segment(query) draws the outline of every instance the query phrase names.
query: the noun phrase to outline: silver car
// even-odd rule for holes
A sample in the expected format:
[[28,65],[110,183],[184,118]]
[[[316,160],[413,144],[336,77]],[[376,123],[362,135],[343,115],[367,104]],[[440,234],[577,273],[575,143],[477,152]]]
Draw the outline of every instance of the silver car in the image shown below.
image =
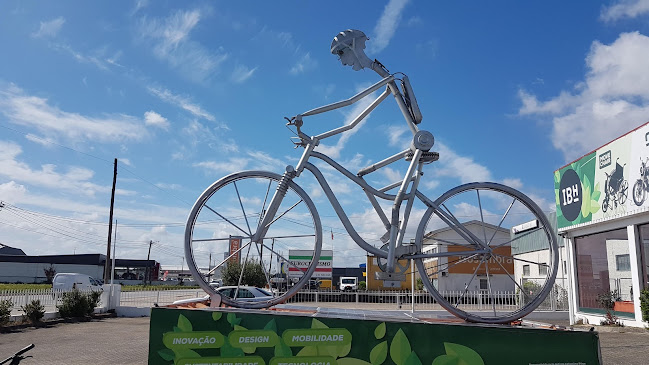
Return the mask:
[[[217,292],[223,296],[230,298],[246,301],[256,302],[259,301],[264,301],[268,300],[273,299],[273,294],[265,289],[256,287],[248,286],[226,286],[215,289]],[[236,292],[236,298],[234,297]]]

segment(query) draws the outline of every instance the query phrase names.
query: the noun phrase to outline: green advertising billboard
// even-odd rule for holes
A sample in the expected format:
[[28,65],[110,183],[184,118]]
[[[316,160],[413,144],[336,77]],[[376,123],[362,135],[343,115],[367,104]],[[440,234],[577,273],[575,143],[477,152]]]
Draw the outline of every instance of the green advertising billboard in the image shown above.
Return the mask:
[[558,228],[562,229],[597,222],[620,218],[649,209],[649,123],[641,126],[558,170],[554,174],[554,183]]
[[599,339],[596,332],[551,330],[547,329],[465,324],[431,323],[422,321],[413,322],[373,319],[314,317],[310,314],[288,314],[271,311],[219,309],[190,310],[186,309],[153,308],[150,324],[149,353],[149,364],[199,365],[442,365],[525,364],[600,364]]

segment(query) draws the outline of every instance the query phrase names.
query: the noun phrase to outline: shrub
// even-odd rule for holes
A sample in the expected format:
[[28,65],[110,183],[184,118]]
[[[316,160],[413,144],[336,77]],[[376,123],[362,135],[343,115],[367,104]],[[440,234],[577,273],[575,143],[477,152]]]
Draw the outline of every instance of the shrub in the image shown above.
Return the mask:
[[23,320],[27,320],[31,323],[35,324],[40,322],[44,316],[45,312],[45,307],[41,304],[40,300],[33,300],[25,306],[21,306],[21,308],[24,313]]
[[643,321],[648,322],[649,322],[649,289],[643,289],[640,294],[640,303]]
[[57,305],[57,308],[61,316],[67,318],[74,318],[90,316],[94,311],[95,307],[98,305],[101,294],[100,292],[83,293],[76,289],[72,291],[63,293],[61,305]]
[[617,316],[613,312],[615,301],[619,298],[616,292],[606,292],[608,293],[599,294],[597,297],[597,301],[600,305],[606,312],[606,317],[601,321],[601,325],[607,325],[622,326],[622,324]]
[[0,302],[0,326],[4,326],[5,325],[9,322],[12,308],[13,308],[13,304],[12,301],[8,300],[3,300],[1,301]]
[[364,281],[360,281],[358,286],[359,290],[366,290],[366,282]]

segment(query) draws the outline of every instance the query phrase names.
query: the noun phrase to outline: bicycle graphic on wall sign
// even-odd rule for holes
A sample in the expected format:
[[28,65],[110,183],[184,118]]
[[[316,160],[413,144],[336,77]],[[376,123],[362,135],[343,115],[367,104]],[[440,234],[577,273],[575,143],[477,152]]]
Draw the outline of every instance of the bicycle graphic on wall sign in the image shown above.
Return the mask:
[[637,206],[641,206],[644,202],[646,198],[646,194],[649,189],[649,157],[643,162],[641,158],[640,177],[635,183],[633,189],[633,196],[634,202]]
[[609,209],[615,209],[619,206],[623,205],[626,201],[628,193],[628,181],[624,179],[624,166],[627,164],[621,165],[617,162],[618,158],[616,161],[616,168],[609,174],[605,172],[606,176],[605,187],[605,196],[602,202],[602,211],[605,212]]
[[[529,197],[511,187],[491,182],[468,183],[451,189],[433,201],[417,188],[422,180],[424,166],[437,161],[440,154],[431,150],[434,145],[434,135],[419,128],[422,116],[408,77],[401,73],[391,73],[377,60],[372,61],[364,53],[365,43],[368,39],[362,31],[346,30],[335,36],[330,51],[354,70],[368,69],[376,72],[382,79],[351,98],[304,112],[287,119],[287,126],[295,131],[293,143],[304,150],[296,166],[288,166],[282,174],[266,171],[242,171],[225,176],[214,183],[199,196],[189,215],[185,232],[185,253],[190,270],[198,283],[206,292],[217,295],[199,271],[199,262],[205,267],[207,260],[201,252],[221,250],[226,253],[222,261],[210,269],[208,274],[235,267],[240,271],[237,287],[243,286],[247,265],[261,264],[269,288],[281,264],[303,272],[296,284],[268,300],[258,301],[222,297],[222,302],[231,306],[246,308],[264,308],[285,302],[309,281],[316,268],[322,245],[322,225],[315,204],[297,181],[306,171],[313,176],[352,240],[360,247],[381,260],[384,272],[379,273],[380,280],[392,280],[401,270],[399,260],[413,260],[426,289],[438,304],[458,317],[467,321],[491,323],[508,323],[519,319],[533,311],[546,297],[552,288],[557,273],[558,259],[557,242],[545,214]],[[361,121],[390,96],[394,98],[412,135],[411,147],[353,173],[316,148],[324,140],[358,127]],[[375,247],[358,234],[320,169],[312,161],[318,159],[361,188],[385,230],[378,233],[383,243]],[[316,135],[307,135],[305,118],[351,105],[377,92],[379,96],[348,124]],[[465,289],[452,298],[437,290],[436,280],[459,267],[466,267],[470,262],[474,271],[464,274]],[[366,179],[367,175],[398,162],[407,166],[404,178],[384,187],[373,187]],[[533,238],[549,249],[546,257],[513,255],[511,248],[523,237]],[[514,266],[532,265],[539,273],[538,290],[528,294],[514,272]],[[313,250],[313,258],[306,268],[297,266],[287,259],[285,252],[300,249]],[[519,293],[521,300],[511,304],[511,310],[496,309],[496,303],[500,304],[499,288],[505,286]],[[488,229],[504,230],[531,221],[536,221],[532,229],[503,241]],[[469,286],[485,282],[484,298],[485,308],[477,309],[469,305],[477,299],[470,297]],[[433,237],[430,232],[451,229],[458,238]],[[232,251],[228,245],[232,236],[243,237],[240,246]],[[417,223],[411,216],[415,204],[422,207],[423,214]],[[509,270],[501,263],[509,260],[515,263]]]

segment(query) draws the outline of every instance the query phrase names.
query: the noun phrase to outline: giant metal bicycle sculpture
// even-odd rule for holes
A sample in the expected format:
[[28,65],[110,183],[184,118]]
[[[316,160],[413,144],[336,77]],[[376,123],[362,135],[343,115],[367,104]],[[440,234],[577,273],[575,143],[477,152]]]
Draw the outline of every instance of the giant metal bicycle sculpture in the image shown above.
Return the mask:
[[[313,201],[295,180],[307,171],[313,175],[354,243],[382,261],[380,280],[394,280],[405,268],[398,264],[404,260],[413,260],[427,290],[437,303],[458,317],[471,322],[506,323],[520,319],[541,304],[552,288],[557,273],[558,257],[557,243],[546,217],[533,201],[517,190],[497,183],[481,182],[465,184],[451,189],[433,201],[418,190],[424,165],[437,161],[439,154],[431,151],[434,141],[432,133],[418,129],[422,116],[407,76],[400,73],[392,74],[377,60],[372,61],[363,53],[367,38],[362,31],[348,30],[338,34],[333,41],[330,51],[355,70],[371,69],[382,77],[380,81],[349,99],[307,111],[288,119],[287,125],[295,130],[294,144],[305,149],[296,166],[288,166],[282,175],[265,171],[244,171],[225,176],[206,189],[196,202],[189,215],[185,233],[185,253],[189,268],[199,285],[208,293],[217,294],[199,270],[199,261],[204,268],[209,265],[203,251],[225,252],[226,256],[210,270],[210,274],[231,264],[240,271],[238,285],[242,284],[246,265],[252,262],[260,263],[269,286],[282,261],[290,271],[304,273],[294,285],[272,299],[258,302],[222,297],[222,302],[231,306],[247,308],[265,308],[284,302],[304,286],[315,272],[322,245],[322,228],[320,218]],[[353,129],[391,94],[394,98],[413,136],[412,142],[409,148],[353,174],[316,148],[325,139]],[[383,227],[381,248],[374,247],[359,235],[320,169],[309,161],[313,158],[320,160],[360,187],[366,195]],[[303,132],[304,118],[351,105],[383,88],[381,94],[362,112],[347,125],[313,136]],[[372,187],[364,178],[369,174],[394,163],[406,161],[407,170],[402,180],[381,188]],[[496,309],[499,287],[516,288],[521,298],[509,310]],[[453,298],[445,297],[437,288],[438,281],[454,275],[463,282],[463,290]],[[537,247],[547,247],[547,254],[513,255],[522,236],[535,240]],[[479,310],[467,305],[472,300],[467,293],[480,280],[488,306]],[[286,252],[296,249],[313,251],[314,259],[307,263],[288,260]],[[539,273],[530,287],[513,273],[520,272],[525,264]],[[531,221],[530,229],[521,234],[503,237],[495,233]],[[423,207],[417,215],[421,215],[416,231],[408,230],[415,204]],[[456,275],[451,272],[460,267],[471,267],[470,272]],[[454,232],[454,239],[433,232]],[[391,206],[385,210],[381,203],[388,202]],[[238,246],[230,246],[234,236]]]

